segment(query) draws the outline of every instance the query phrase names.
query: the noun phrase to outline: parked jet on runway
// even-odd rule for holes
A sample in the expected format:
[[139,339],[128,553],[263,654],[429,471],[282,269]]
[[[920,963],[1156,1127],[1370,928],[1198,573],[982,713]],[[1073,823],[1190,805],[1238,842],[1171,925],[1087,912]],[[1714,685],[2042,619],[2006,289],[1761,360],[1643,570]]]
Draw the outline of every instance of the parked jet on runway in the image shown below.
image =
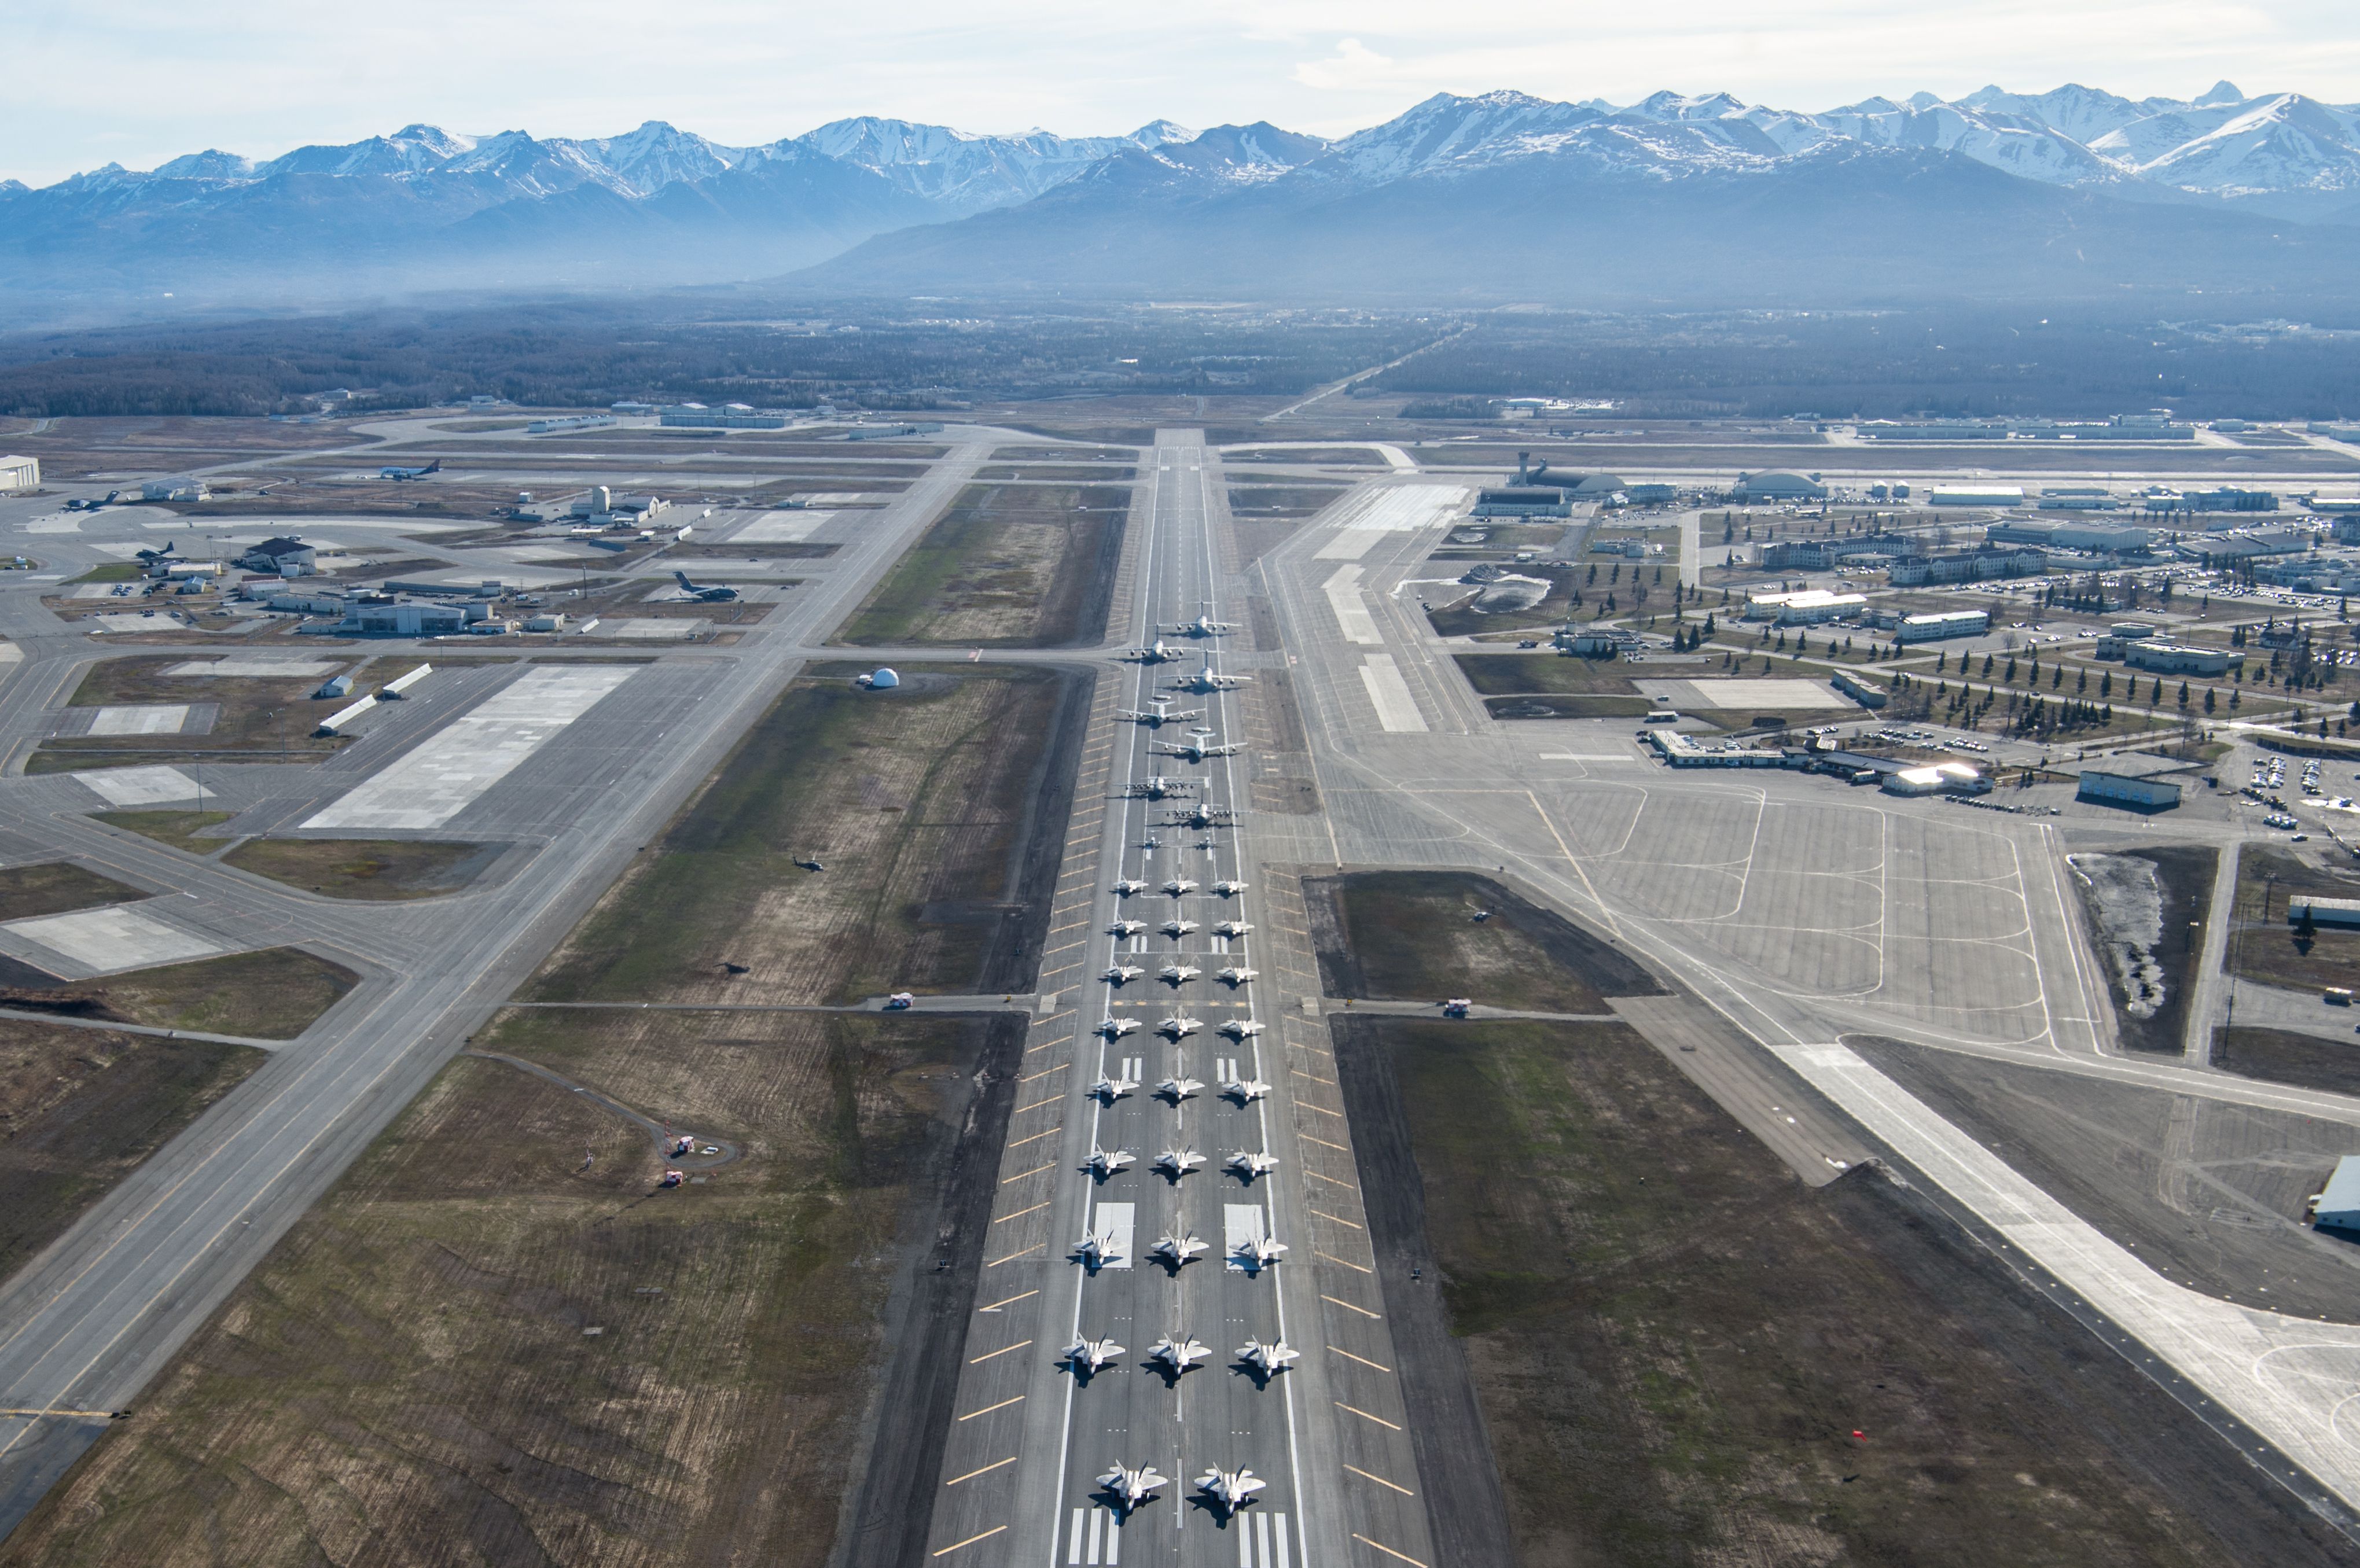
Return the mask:
[[1246,984],[1258,977],[1258,971],[1250,967],[1237,966],[1228,966],[1219,971],[1216,978],[1234,989]]
[[1189,622],[1174,626],[1159,627],[1159,634],[1200,637],[1223,636],[1236,629],[1233,624],[1210,620],[1208,610],[1201,609],[1199,616]]
[[1175,1270],[1208,1249],[1207,1245],[1192,1233],[1175,1236],[1168,1234],[1163,1236],[1152,1249],[1152,1253]]
[[1183,757],[1195,763],[1200,763],[1213,757],[1235,755],[1242,751],[1243,746],[1237,744],[1215,744],[1204,739],[1192,739],[1184,743],[1153,742],[1148,748],[1153,753]]
[[1129,1018],[1120,1018],[1109,1017],[1097,1028],[1097,1032],[1109,1040],[1117,1040],[1140,1027],[1140,1020]]
[[1126,938],[1138,934],[1147,929],[1143,920],[1123,919],[1113,921],[1106,928],[1108,934]]
[[1118,709],[1117,716],[1123,721],[1155,728],[1166,723],[1195,719],[1201,716],[1203,710],[1188,710],[1174,711],[1169,708],[1167,700],[1157,699],[1148,710]]
[[1087,1172],[1098,1181],[1102,1182],[1134,1162],[1134,1156],[1124,1150],[1106,1151],[1094,1145],[1091,1153],[1079,1168]]
[[1166,1150],[1160,1154],[1154,1162],[1154,1168],[1175,1181],[1204,1163],[1205,1158],[1192,1148],[1179,1150]]
[[1139,977],[1145,972],[1138,966],[1117,964],[1111,966],[1101,975],[1101,979],[1111,985],[1119,987],[1129,981]]
[[1196,889],[1198,884],[1193,880],[1180,877],[1175,877],[1167,881],[1163,885],[1162,891],[1170,896],[1176,898],[1183,897]]
[[1218,922],[1213,929],[1216,935],[1233,938],[1245,936],[1254,928],[1249,923],[1233,920]]
[[1183,1015],[1177,1015],[1164,1018],[1159,1026],[1159,1031],[1175,1040],[1201,1029],[1201,1021]]
[[1160,774],[1129,784],[1118,798],[1159,800],[1189,794],[1197,787],[1193,781],[1170,779]]
[[1238,894],[1247,889],[1250,885],[1247,881],[1237,879],[1222,879],[1215,882],[1212,886],[1213,892],[1218,896],[1225,898]]
[[1165,645],[1160,638],[1148,647],[1127,649],[1120,656],[1123,660],[1148,664],[1155,664],[1177,660],[1185,650]]
[[1262,1380],[1286,1369],[1292,1363],[1299,1358],[1300,1353],[1289,1347],[1284,1340],[1266,1343],[1251,1338],[1237,1353],[1240,1360],[1255,1369]]
[[726,603],[738,601],[740,596],[738,588],[724,585],[700,585],[694,583],[684,572],[675,570],[674,574],[682,593],[699,603]]
[[1211,656],[1207,653],[1205,657],[1203,668],[1184,680],[1174,683],[1174,689],[1201,694],[1211,694],[1232,690],[1251,682],[1251,678],[1216,673],[1211,667]]
[[1077,1372],[1095,1374],[1114,1359],[1125,1353],[1125,1348],[1109,1339],[1078,1339],[1062,1353],[1061,1358]]
[[1253,1499],[1253,1494],[1265,1487],[1266,1482],[1255,1476],[1251,1469],[1224,1470],[1215,1465],[1196,1480],[1196,1487],[1213,1497],[1224,1513],[1232,1515]]
[[1175,919],[1164,922],[1159,929],[1161,933],[1177,940],[1198,929],[1198,923],[1184,920]]
[[1267,1236],[1244,1237],[1232,1250],[1231,1257],[1249,1272],[1256,1272],[1273,1265],[1288,1248]]
[[1166,964],[1160,973],[1160,978],[1176,987],[1201,975],[1202,970],[1195,966],[1178,964]]
[[423,467],[405,467],[395,465],[388,465],[380,469],[378,478],[399,482],[418,480],[440,472],[442,465],[439,459]]
[[1149,885],[1144,881],[1133,879],[1121,879],[1112,884],[1112,889],[1119,897],[1127,898],[1145,890]]
[[1265,1096],[1273,1086],[1269,1083],[1256,1079],[1240,1078],[1222,1085],[1222,1094],[1236,1099],[1240,1105],[1250,1104]]
[[1275,1157],[1266,1152],[1238,1151],[1232,1154],[1225,1163],[1225,1168],[1239,1176],[1248,1183],[1276,1168],[1280,1162]]
[[1195,1362],[1209,1357],[1209,1347],[1196,1340],[1184,1335],[1178,1338],[1167,1334],[1159,1338],[1147,1354],[1148,1361],[1164,1364],[1175,1375],[1191,1370]]
[[1250,1018],[1243,1020],[1229,1020],[1221,1025],[1218,1032],[1231,1039],[1240,1040],[1263,1033],[1264,1027],[1255,1020]]
[[1183,825],[1201,829],[1234,825],[1236,811],[1231,808],[1199,804],[1190,809],[1171,811],[1164,819],[1165,825]]
[[1088,1094],[1109,1105],[1124,1096],[1139,1086],[1137,1082],[1118,1074],[1100,1076],[1091,1086]]
[[1170,1483],[1149,1465],[1131,1469],[1117,1459],[1108,1472],[1097,1477],[1097,1485],[1112,1499],[1117,1514],[1127,1516],[1137,1508],[1152,1500],[1155,1489]]
[[1111,1229],[1086,1233],[1070,1255],[1093,1274],[1121,1256],[1119,1236]]
[[1165,1099],[1175,1106],[1203,1089],[1203,1083],[1192,1078],[1175,1075],[1162,1081],[1155,1086],[1154,1096]]

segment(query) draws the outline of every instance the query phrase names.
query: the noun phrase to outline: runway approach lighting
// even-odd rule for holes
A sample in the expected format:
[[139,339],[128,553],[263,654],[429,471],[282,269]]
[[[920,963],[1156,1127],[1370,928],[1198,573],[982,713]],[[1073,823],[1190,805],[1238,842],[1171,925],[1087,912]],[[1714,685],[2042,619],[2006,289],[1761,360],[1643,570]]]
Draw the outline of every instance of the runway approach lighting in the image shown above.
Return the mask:
[[1122,1255],[1117,1235],[1112,1229],[1085,1233],[1071,1255],[1092,1274]]
[[1152,1500],[1154,1491],[1170,1483],[1151,1466],[1129,1467],[1117,1459],[1107,1472],[1097,1477],[1097,1484],[1111,1499],[1119,1515],[1127,1516],[1137,1508]]
[[1139,1086],[1138,1082],[1117,1073],[1100,1076],[1090,1087],[1089,1094],[1109,1105]]
[[1192,1148],[1179,1150],[1166,1150],[1160,1154],[1154,1162],[1154,1168],[1175,1181],[1205,1162],[1205,1158]]
[[1251,678],[1217,673],[1212,669],[1211,655],[1206,654],[1202,669],[1175,684],[1175,689],[1200,694],[1210,694],[1232,690],[1251,682]]
[[1176,1339],[1167,1334],[1160,1337],[1147,1354],[1148,1361],[1164,1365],[1175,1375],[1190,1371],[1196,1362],[1207,1358],[1210,1354],[1209,1348],[1199,1341],[1185,1336]]
[[1134,1156],[1124,1150],[1107,1151],[1094,1146],[1089,1156],[1079,1168],[1101,1182],[1134,1163]]
[[1202,970],[1195,966],[1175,964],[1164,966],[1160,973],[1160,978],[1176,986],[1199,977]]
[[1125,1348],[1109,1339],[1078,1339],[1063,1352],[1062,1358],[1077,1372],[1095,1374],[1113,1360],[1125,1353]]
[[1236,1173],[1248,1182],[1275,1169],[1279,1163],[1277,1158],[1265,1151],[1259,1152],[1239,1151],[1232,1154],[1225,1163],[1225,1169]]
[[1222,879],[1215,882],[1212,887],[1212,891],[1218,896],[1226,898],[1241,893],[1251,886],[1247,881],[1239,879]]
[[1159,1027],[1159,1031],[1175,1041],[1188,1034],[1197,1031],[1203,1027],[1200,1020],[1182,1015],[1175,1015],[1163,1020]]
[[1151,1248],[1153,1255],[1165,1261],[1175,1269],[1192,1260],[1199,1254],[1208,1250],[1207,1244],[1190,1233],[1177,1236],[1166,1234]]
[[1121,938],[1128,938],[1144,931],[1147,928],[1144,920],[1116,920],[1106,928],[1108,934]]
[[1288,1248],[1267,1236],[1246,1237],[1231,1250],[1232,1258],[1249,1272],[1257,1273],[1275,1264]]
[[1201,1081],[1191,1078],[1175,1075],[1162,1081],[1155,1086],[1154,1094],[1168,1101],[1175,1106],[1200,1091],[1204,1086]]
[[1210,1496],[1226,1514],[1233,1514],[1253,1499],[1253,1494],[1265,1487],[1266,1482],[1256,1476],[1251,1469],[1223,1470],[1215,1465],[1196,1480],[1196,1487]]
[[1218,979],[1234,989],[1246,984],[1258,977],[1258,971],[1250,967],[1237,966],[1228,966],[1219,971],[1217,975]]
[[1199,637],[1222,636],[1235,630],[1234,624],[1211,620],[1208,610],[1200,608],[1200,615],[1191,621],[1174,626],[1158,628],[1160,634]]
[[1163,884],[1162,891],[1174,898],[1179,898],[1196,890],[1198,885],[1195,880],[1180,877],[1175,877]]
[[1241,1078],[1222,1084],[1223,1094],[1235,1099],[1241,1105],[1252,1103],[1265,1096],[1273,1086],[1262,1079]]
[[1231,1039],[1241,1040],[1263,1032],[1263,1026],[1255,1020],[1250,1018],[1243,1020],[1230,1020],[1220,1026],[1219,1032]]
[[1133,879],[1122,879],[1112,884],[1112,889],[1119,897],[1127,898],[1146,890],[1148,884],[1143,881]]
[[1240,1361],[1254,1368],[1259,1376],[1265,1379],[1284,1370],[1300,1356],[1300,1353],[1289,1347],[1284,1340],[1266,1343],[1251,1338],[1237,1353]]
[[1117,964],[1109,967],[1101,976],[1103,980],[1114,985],[1119,986],[1143,975],[1144,970],[1137,966]]

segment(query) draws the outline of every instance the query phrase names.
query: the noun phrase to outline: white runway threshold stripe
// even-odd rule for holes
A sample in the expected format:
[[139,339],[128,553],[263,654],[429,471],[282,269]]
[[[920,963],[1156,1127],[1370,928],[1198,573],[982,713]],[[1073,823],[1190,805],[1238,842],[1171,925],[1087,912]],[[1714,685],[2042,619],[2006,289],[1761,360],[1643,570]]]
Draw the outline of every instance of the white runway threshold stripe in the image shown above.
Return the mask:
[[530,670],[402,758],[302,823],[305,829],[431,829],[449,822],[639,670],[640,666],[601,665]]
[[1338,568],[1323,586],[1323,592],[1336,615],[1347,640],[1356,644],[1381,645],[1384,640],[1359,589],[1362,569],[1352,564]]
[[1130,1269],[1134,1266],[1135,1203],[1106,1202],[1095,1203],[1087,1223],[1092,1234],[1112,1233],[1112,1241],[1101,1268],[1110,1269]]
[[1426,733],[1429,727],[1419,710],[1401,671],[1390,653],[1369,655],[1360,671],[1364,687],[1376,709],[1381,728],[1391,733]]
[[1467,499],[1467,489],[1458,486],[1419,485],[1400,486],[1374,491],[1369,502],[1343,522],[1337,535],[1314,553],[1315,561],[1358,561],[1384,535],[1411,531],[1441,522]]

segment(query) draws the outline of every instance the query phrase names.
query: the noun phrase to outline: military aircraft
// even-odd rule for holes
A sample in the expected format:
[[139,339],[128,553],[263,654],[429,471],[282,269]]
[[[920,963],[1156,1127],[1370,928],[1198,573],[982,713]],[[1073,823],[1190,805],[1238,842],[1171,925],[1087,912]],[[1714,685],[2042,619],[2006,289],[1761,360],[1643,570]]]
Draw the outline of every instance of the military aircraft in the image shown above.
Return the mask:
[[1166,965],[1161,970],[1159,977],[1175,987],[1200,976],[1202,973],[1200,968],[1191,965],[1175,964]]
[[442,465],[439,459],[423,467],[403,467],[396,465],[388,465],[380,469],[378,478],[400,482],[421,479],[441,471]]
[[1166,723],[1194,719],[1201,716],[1202,710],[1171,711],[1166,700],[1158,699],[1148,710],[1117,710],[1117,717],[1124,721],[1154,728],[1160,727]]
[[738,588],[723,585],[700,585],[694,583],[684,572],[675,570],[674,574],[682,593],[699,603],[727,603],[736,601],[741,596]]
[[1091,1086],[1088,1094],[1109,1105],[1124,1096],[1140,1085],[1136,1082],[1117,1074],[1100,1076]]
[[1253,1499],[1253,1494],[1266,1486],[1266,1481],[1255,1476],[1251,1469],[1224,1470],[1215,1465],[1196,1480],[1196,1487],[1210,1496],[1224,1513],[1233,1515]]
[[1160,1337],[1147,1354],[1147,1361],[1163,1364],[1175,1377],[1192,1369],[1194,1363],[1210,1356],[1209,1347],[1196,1340],[1184,1335],[1176,1339],[1169,1334]]
[[1218,980],[1233,988],[1240,986],[1258,977],[1258,971],[1250,967],[1232,966],[1221,969],[1216,976]]
[[1240,879],[1223,879],[1215,882],[1212,887],[1213,893],[1224,898],[1233,896],[1246,890],[1250,885],[1247,881]]
[[1207,1244],[1191,1233],[1179,1236],[1164,1235],[1151,1250],[1152,1254],[1175,1270],[1195,1258],[1196,1255],[1208,1249]]
[[1221,1025],[1218,1032],[1234,1040],[1242,1040],[1263,1032],[1263,1026],[1255,1020],[1250,1018],[1242,1020],[1229,1020]]
[[1269,1083],[1256,1079],[1242,1078],[1222,1084],[1222,1094],[1236,1099],[1240,1105],[1251,1103],[1266,1095],[1272,1087]]
[[1112,889],[1119,897],[1127,898],[1145,890],[1149,885],[1144,881],[1133,879],[1121,879],[1112,884]]
[[1241,1150],[1232,1154],[1225,1163],[1225,1169],[1238,1175],[1247,1183],[1276,1168],[1279,1162],[1275,1157],[1266,1152],[1249,1152]]
[[1106,928],[1108,934],[1126,938],[1136,935],[1147,929],[1144,920],[1119,919]]
[[1177,780],[1156,775],[1129,784],[1119,798],[1158,800],[1189,794],[1196,788],[1195,783],[1185,780]]
[[1154,1168],[1175,1181],[1204,1163],[1205,1158],[1192,1148],[1179,1150],[1168,1149],[1160,1154],[1154,1162]]
[[1126,1018],[1119,1018],[1108,1017],[1097,1028],[1096,1032],[1109,1040],[1117,1040],[1141,1027],[1138,1019]]
[[1251,923],[1231,920],[1218,922],[1213,927],[1215,934],[1225,937],[1242,937],[1253,929]]
[[1158,1031],[1175,1040],[1202,1028],[1201,1021],[1183,1015],[1165,1018],[1158,1027]]
[[1166,921],[1158,929],[1162,933],[1177,940],[1198,929],[1198,922],[1175,918]]
[[1236,755],[1244,748],[1240,744],[1215,744],[1207,739],[1193,738],[1185,742],[1178,743],[1155,742],[1147,748],[1153,753],[1184,757],[1193,763],[1200,763],[1213,757]]
[[1175,877],[1163,884],[1162,891],[1170,896],[1176,898],[1182,897],[1196,888],[1198,885],[1195,880],[1178,877]]
[[1114,1259],[1123,1255],[1116,1233],[1110,1229],[1087,1232],[1070,1255],[1093,1274]]
[[1148,647],[1127,649],[1120,656],[1123,660],[1146,664],[1156,664],[1176,660],[1183,656],[1185,650],[1165,645],[1160,638]]
[[1254,1369],[1259,1378],[1264,1380],[1287,1369],[1289,1365],[1299,1358],[1300,1353],[1289,1347],[1283,1339],[1267,1343],[1251,1338],[1237,1353],[1240,1360]]
[[1129,1467],[1117,1459],[1108,1472],[1097,1477],[1097,1486],[1112,1499],[1117,1514],[1126,1517],[1137,1508],[1152,1500],[1154,1490],[1170,1483],[1151,1466]]
[[1106,1151],[1094,1146],[1090,1154],[1079,1168],[1089,1173],[1097,1181],[1102,1182],[1134,1162],[1134,1156],[1124,1150]]
[[1182,825],[1203,829],[1233,825],[1236,813],[1233,809],[1199,804],[1185,810],[1175,810],[1166,813],[1164,820],[1165,825]]
[[1161,1081],[1155,1087],[1154,1095],[1167,1100],[1175,1106],[1200,1091],[1204,1085],[1200,1080],[1175,1075]]
[[1174,689],[1202,694],[1211,694],[1232,690],[1251,682],[1251,678],[1222,674],[1213,671],[1210,654],[1206,654],[1202,669],[1181,681],[1174,683]]
[[1258,1272],[1275,1264],[1288,1248],[1267,1235],[1245,1237],[1231,1251],[1231,1258],[1249,1272]]
[[1200,615],[1192,621],[1170,627],[1159,627],[1159,634],[1200,637],[1223,636],[1234,630],[1234,624],[1212,621],[1207,611],[1200,607]]
[[1111,966],[1101,975],[1101,979],[1118,987],[1131,980],[1138,978],[1145,972],[1138,966],[1116,964]]
[[1098,1371],[1114,1359],[1125,1353],[1125,1348],[1109,1339],[1094,1340],[1083,1338],[1065,1348],[1060,1357],[1078,1374],[1087,1377]]

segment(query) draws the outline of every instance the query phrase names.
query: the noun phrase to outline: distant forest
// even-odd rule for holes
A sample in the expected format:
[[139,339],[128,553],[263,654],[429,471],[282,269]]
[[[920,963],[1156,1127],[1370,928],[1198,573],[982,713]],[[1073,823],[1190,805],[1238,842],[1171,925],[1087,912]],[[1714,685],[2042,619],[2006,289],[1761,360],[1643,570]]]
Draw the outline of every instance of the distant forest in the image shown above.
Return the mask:
[[2360,332],[2275,322],[2164,324],[2070,318],[2062,314],[1786,312],[1644,317],[1518,312],[1486,313],[1470,330],[1372,379],[1371,390],[1433,396],[1422,408],[1450,408],[1458,397],[1537,396],[1615,401],[1625,414],[1774,416],[1805,412],[1829,417],[2100,415],[2166,406],[2187,418],[2360,418]]
[[1295,310],[1101,309],[1063,315],[1030,304],[1015,314],[949,313],[939,304],[897,313],[870,300],[841,312],[804,302],[781,319],[684,319],[679,304],[614,301],[228,321],[29,334],[0,341],[0,410],[22,416],[254,415],[306,409],[319,394],[340,387],[362,394],[354,409],[418,408],[485,394],[531,407],[598,407],[628,398],[917,410],[960,399],[1175,392],[1289,396],[1391,360],[1457,329],[1457,321],[1426,313]]

